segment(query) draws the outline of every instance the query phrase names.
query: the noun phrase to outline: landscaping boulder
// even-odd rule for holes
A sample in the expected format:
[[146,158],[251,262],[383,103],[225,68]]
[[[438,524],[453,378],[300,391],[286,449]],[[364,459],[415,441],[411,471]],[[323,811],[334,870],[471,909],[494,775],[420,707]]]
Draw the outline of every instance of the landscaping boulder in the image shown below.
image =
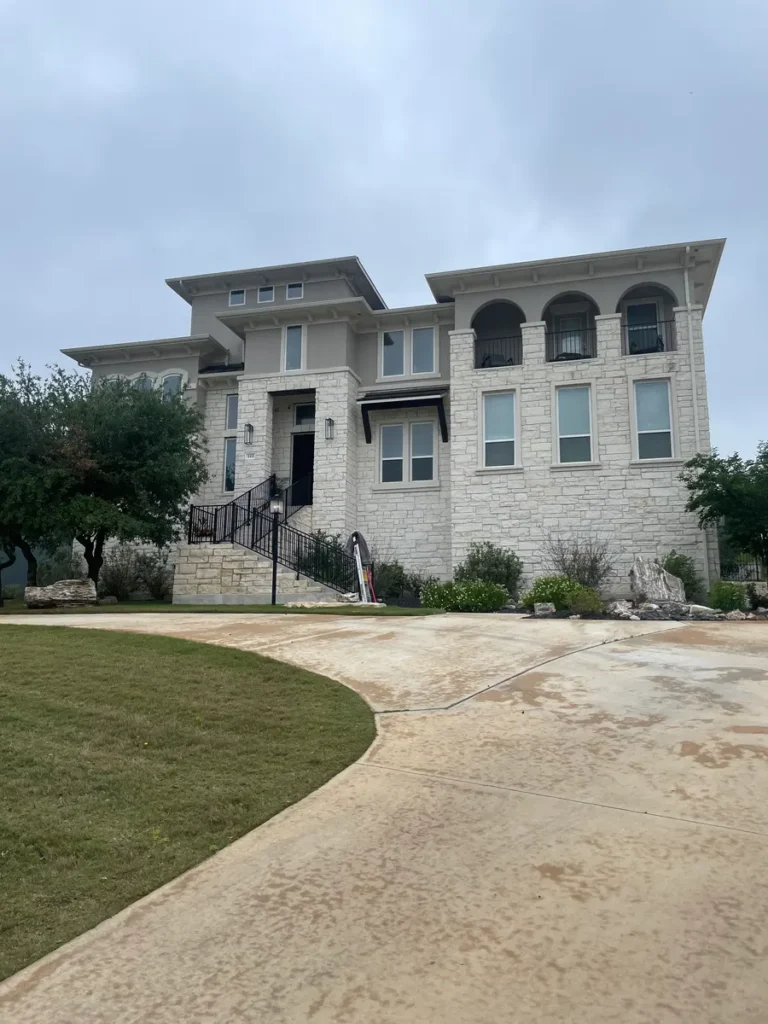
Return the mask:
[[689,615],[692,619],[704,621],[708,621],[721,620],[725,618],[725,614],[719,609],[714,609],[701,605],[693,604],[689,606]]
[[684,586],[681,580],[665,570],[657,561],[636,556],[629,574],[631,590],[636,602],[663,602],[668,601],[685,602]]
[[25,587],[24,598],[26,606],[30,608],[45,608],[90,605],[98,604],[95,584],[92,579],[63,580],[46,587]]
[[742,621],[746,619],[747,615],[742,611],[738,610],[734,610],[726,614],[725,618],[728,620],[737,621]]
[[534,604],[534,617],[547,617],[555,614],[556,610],[555,605],[549,602],[540,602]]
[[628,619],[632,615],[634,610],[631,602],[624,600],[616,600],[607,604],[606,613],[609,617],[621,619]]

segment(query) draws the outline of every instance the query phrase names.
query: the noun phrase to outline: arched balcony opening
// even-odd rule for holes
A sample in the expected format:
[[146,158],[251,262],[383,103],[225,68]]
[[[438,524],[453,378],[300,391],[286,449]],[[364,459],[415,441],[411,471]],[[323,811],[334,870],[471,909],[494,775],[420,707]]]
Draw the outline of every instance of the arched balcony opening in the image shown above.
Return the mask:
[[487,368],[509,366],[522,364],[522,337],[521,326],[526,317],[520,307],[509,301],[499,300],[488,303],[475,313],[471,325],[476,334],[475,347],[475,368]]
[[675,329],[674,308],[678,303],[674,294],[666,287],[653,283],[648,283],[631,288],[622,296],[615,311],[621,314],[622,336],[622,352],[626,355],[641,355],[675,350],[677,346]]
[[555,297],[547,305],[541,315],[546,324],[546,361],[563,361],[596,357],[596,340],[595,317],[600,311],[596,303],[587,295],[577,292],[568,292]]

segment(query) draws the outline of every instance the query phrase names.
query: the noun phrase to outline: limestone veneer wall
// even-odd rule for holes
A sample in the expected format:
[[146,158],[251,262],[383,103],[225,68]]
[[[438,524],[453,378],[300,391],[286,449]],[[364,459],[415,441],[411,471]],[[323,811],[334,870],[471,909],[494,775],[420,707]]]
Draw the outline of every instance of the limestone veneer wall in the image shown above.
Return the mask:
[[[270,562],[241,547],[230,544],[212,544],[188,545],[184,544],[179,547],[174,576],[173,603],[192,603],[203,598],[212,602],[239,603],[268,601],[271,596],[272,566]],[[335,596],[330,590],[304,578],[296,579],[296,575],[283,567],[278,567],[278,595],[281,600],[323,599],[332,600]]]

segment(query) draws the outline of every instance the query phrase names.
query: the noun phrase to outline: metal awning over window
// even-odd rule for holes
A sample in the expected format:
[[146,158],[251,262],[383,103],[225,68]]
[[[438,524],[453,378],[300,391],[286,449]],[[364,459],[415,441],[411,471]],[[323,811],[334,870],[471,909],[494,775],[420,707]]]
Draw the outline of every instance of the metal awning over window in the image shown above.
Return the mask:
[[436,406],[442,439],[445,443],[449,440],[447,419],[444,404],[444,399],[448,392],[448,388],[433,388],[426,390],[408,390],[369,392],[357,400],[361,410],[366,443],[370,444],[372,440],[370,413],[375,411],[432,406]]

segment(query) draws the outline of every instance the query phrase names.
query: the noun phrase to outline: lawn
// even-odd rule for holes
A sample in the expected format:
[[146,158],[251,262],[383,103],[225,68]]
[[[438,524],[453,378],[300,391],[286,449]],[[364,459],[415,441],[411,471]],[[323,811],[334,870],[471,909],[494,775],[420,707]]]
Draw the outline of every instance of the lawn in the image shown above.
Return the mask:
[[243,605],[227,605],[173,604],[159,601],[147,602],[129,602],[107,605],[44,609],[27,609],[22,600],[6,600],[0,610],[0,614],[69,614],[73,613],[104,614],[123,612],[210,613],[318,614],[362,616],[413,616],[443,614],[439,609],[403,607],[392,605],[377,606],[373,605],[349,605],[341,603],[333,607],[301,608],[267,604]]
[[0,978],[9,975],[186,870],[315,789],[361,755],[375,736],[374,715],[358,695],[329,679],[250,653],[173,639],[61,628],[38,630],[18,625],[0,628],[0,759],[3,781],[0,803],[0,870],[4,900],[0,920]]

